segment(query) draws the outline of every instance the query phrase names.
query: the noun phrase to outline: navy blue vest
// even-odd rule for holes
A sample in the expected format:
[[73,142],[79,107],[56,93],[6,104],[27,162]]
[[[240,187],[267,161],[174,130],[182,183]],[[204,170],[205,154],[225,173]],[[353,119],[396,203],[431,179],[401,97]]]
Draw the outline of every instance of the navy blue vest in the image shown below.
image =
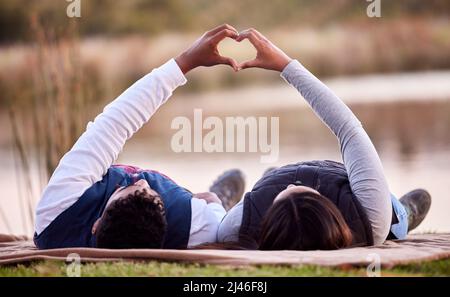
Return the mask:
[[373,239],[372,230],[364,209],[351,191],[347,173],[343,164],[332,161],[312,161],[310,162],[302,162],[281,167],[270,172],[261,178],[255,185],[251,192],[246,193],[244,202],[243,219],[239,234],[239,239],[242,244],[247,245],[253,245],[258,241],[263,217],[269,208],[271,207],[276,196],[290,184],[303,185],[316,189],[320,194],[329,199],[337,206],[351,230],[353,235],[353,245],[373,245]]
[[118,187],[131,185],[138,180],[142,179],[146,179],[151,188],[155,190],[161,197],[164,203],[166,218],[168,225],[163,247],[178,249],[187,247],[190,232],[191,220],[191,203],[192,193],[185,189],[179,186],[168,177],[156,171],[142,170],[136,167],[120,166],[112,166],[102,180],[96,183],[92,186],[71,206],[63,212],[42,232],[38,235],[34,235],[34,242],[39,249],[61,248],[68,247],[96,247],[96,238],[91,232],[93,224],[102,214],[106,204],[112,194]]

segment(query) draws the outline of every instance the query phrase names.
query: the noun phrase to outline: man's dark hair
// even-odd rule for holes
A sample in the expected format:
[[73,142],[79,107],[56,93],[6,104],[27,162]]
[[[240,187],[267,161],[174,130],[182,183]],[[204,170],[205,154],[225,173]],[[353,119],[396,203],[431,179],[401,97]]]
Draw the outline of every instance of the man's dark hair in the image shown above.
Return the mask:
[[135,248],[162,248],[165,233],[167,226],[163,204],[161,199],[157,196],[150,195],[147,191],[137,191],[133,194],[118,199],[114,201],[108,206],[103,215],[96,233],[97,237],[97,247],[102,248],[120,249]]

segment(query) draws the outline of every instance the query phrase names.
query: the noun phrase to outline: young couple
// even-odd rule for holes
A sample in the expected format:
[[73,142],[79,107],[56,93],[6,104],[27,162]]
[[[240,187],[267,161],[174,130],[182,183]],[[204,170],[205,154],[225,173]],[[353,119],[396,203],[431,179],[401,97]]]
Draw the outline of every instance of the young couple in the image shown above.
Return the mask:
[[[425,190],[414,190],[398,200],[390,193],[380,159],[370,139],[353,113],[339,98],[298,61],[292,59],[256,30],[249,29],[239,33],[230,25],[223,25],[207,32],[188,49],[139,80],[112,102],[91,122],[71,150],[64,155],[52,176],[37,206],[34,242],[39,249],[71,247],[126,248],[172,248],[176,249],[208,247],[238,248],[272,250],[298,250],[337,249],[355,246],[379,245],[389,238],[402,239],[423,220],[431,204],[431,196]],[[252,67],[256,67],[280,72],[282,78],[298,90],[321,120],[328,126],[338,139],[344,164],[331,161],[317,161],[301,162],[267,170],[251,191],[243,196],[244,182],[242,173],[238,170],[227,171],[210,187],[210,192],[193,194],[160,172],[123,165],[113,165],[127,140],[148,121],[160,106],[166,102],[176,88],[186,83],[185,74],[199,66],[213,66],[219,64],[228,64],[236,71]],[[257,50],[256,59],[238,65],[233,59],[220,56],[216,46],[225,38],[231,38],[239,42],[247,38]]]

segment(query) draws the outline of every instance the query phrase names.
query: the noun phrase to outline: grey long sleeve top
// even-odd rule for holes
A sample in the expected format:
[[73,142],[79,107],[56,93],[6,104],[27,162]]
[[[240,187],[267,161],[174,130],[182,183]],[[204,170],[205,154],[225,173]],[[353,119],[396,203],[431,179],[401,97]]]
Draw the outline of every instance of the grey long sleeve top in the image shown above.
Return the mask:
[[336,96],[331,90],[312,74],[297,60],[293,60],[286,66],[281,75],[286,81],[297,89],[309,104],[318,117],[325,123],[336,136],[338,140],[344,164],[348,174],[351,188],[357,198],[366,211],[369,220],[373,231],[374,245],[383,243],[389,234],[392,212],[392,208],[387,180],[384,175],[381,161],[372,142],[357,118],[341,99]]

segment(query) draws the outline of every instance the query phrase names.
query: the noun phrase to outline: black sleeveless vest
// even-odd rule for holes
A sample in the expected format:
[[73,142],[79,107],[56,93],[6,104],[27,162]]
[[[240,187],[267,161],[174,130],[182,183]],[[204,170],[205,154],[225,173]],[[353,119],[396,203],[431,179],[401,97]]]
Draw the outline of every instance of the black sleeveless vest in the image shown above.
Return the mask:
[[301,185],[307,186],[316,189],[319,193],[333,202],[341,212],[353,235],[353,241],[352,245],[364,246],[373,245],[373,241],[372,230],[365,211],[351,190],[347,173],[343,164],[327,160],[325,161],[318,161],[302,162],[281,167],[270,172],[261,178],[255,185],[251,191],[245,194],[243,216],[242,222],[239,233],[239,241],[245,245],[252,241],[257,242],[261,229],[261,222],[267,210],[271,207],[276,196],[290,184]]

